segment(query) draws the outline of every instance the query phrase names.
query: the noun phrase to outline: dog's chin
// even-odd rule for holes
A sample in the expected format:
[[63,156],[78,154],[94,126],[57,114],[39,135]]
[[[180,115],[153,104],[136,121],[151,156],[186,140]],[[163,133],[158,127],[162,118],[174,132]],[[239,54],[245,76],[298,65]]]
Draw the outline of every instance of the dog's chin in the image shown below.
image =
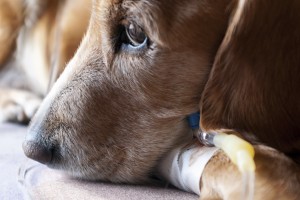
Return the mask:
[[[109,168],[110,164],[105,164],[106,170],[97,169],[94,167],[96,163],[90,165],[82,165],[82,163],[77,163],[76,161],[72,161],[68,160],[68,161],[61,159],[55,159],[51,162],[46,164],[49,168],[57,170],[62,171],[67,175],[72,178],[87,181],[99,181],[103,182],[122,183],[128,183],[133,184],[150,182],[150,180],[151,170],[145,170],[147,169],[141,170],[146,173],[131,173],[134,171],[127,173],[121,170],[113,173]],[[128,168],[131,166],[124,166],[124,168]]]
[[77,164],[65,163],[61,162],[59,163],[55,162],[57,163],[48,163],[47,166],[48,167],[51,169],[62,171],[72,178],[81,179],[79,180],[96,181],[110,181],[103,177],[102,177],[100,172],[95,172],[92,168],[86,167],[81,167],[83,168],[77,167],[76,168]]
[[66,174],[71,177],[79,180],[90,181],[118,183],[134,184],[141,183],[145,183],[150,182],[150,177],[147,176],[143,177],[137,177],[139,176],[133,174],[131,175],[119,174],[115,174],[112,176],[103,175],[101,172],[96,172],[92,170],[90,172],[89,169],[79,169],[81,168],[76,169],[72,169],[68,168],[69,169],[64,169],[60,168],[59,170],[61,170],[65,171]]
[[[109,180],[103,177],[99,176],[101,174],[100,172],[98,173],[93,172],[92,170],[90,171],[87,169],[71,169],[67,168],[69,169],[62,169],[65,170],[66,174],[73,178],[81,180],[90,181],[110,181],[111,183],[111,180]],[[62,170],[61,168],[60,170]]]

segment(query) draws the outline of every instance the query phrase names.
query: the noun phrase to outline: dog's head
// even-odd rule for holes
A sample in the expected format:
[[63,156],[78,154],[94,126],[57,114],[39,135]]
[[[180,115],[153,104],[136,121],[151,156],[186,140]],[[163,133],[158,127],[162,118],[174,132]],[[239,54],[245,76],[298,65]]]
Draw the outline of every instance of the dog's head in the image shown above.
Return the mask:
[[229,17],[230,0],[219,0],[215,1],[205,0],[163,0],[159,1],[145,0],[95,0],[94,4],[89,29],[78,51],[52,89],[33,120],[24,145],[25,152],[28,156],[46,164],[51,167],[65,170],[76,176],[89,179],[98,179],[119,182],[135,182],[145,180],[153,169],[160,158],[169,150],[189,137],[186,116],[199,110],[199,102],[217,50],[225,34]]

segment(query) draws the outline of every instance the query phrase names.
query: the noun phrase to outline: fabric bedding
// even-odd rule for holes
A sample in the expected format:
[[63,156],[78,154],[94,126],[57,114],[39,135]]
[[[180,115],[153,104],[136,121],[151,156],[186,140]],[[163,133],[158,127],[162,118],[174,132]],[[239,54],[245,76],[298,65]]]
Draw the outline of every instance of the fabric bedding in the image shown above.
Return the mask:
[[9,124],[0,125],[0,200],[12,200],[35,199],[43,200],[50,199],[60,200],[65,199],[73,199],[88,200],[92,199],[107,200],[115,200],[119,199],[130,200],[150,200],[154,199],[159,200],[188,200],[197,199],[197,196],[189,193],[183,192],[172,187],[166,188],[163,186],[144,186],[122,185],[105,183],[82,181],[72,178],[58,171],[52,170],[43,165],[27,159],[24,155],[22,149],[22,142],[26,133],[27,127]]

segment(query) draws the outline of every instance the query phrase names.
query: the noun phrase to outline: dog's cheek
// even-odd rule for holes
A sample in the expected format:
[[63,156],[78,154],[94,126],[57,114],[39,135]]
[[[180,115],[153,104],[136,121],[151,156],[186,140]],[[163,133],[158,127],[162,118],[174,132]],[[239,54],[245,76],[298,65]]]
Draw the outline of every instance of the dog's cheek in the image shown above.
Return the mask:
[[[111,181],[114,182],[128,182],[133,183],[142,182],[148,179],[149,174],[156,164],[160,157],[164,154],[178,142],[189,136],[184,134],[186,128],[184,123],[179,123],[179,126],[176,126],[177,122],[164,122],[163,119],[160,125],[156,124],[149,126],[131,123],[126,125],[122,125],[124,129],[115,127],[108,130],[91,125],[98,122],[83,123],[80,127],[73,128],[73,130],[64,130],[60,137],[62,152],[63,161],[59,164],[67,167],[64,169],[74,176],[86,179]],[[155,130],[156,125],[161,130]]]
[[[50,108],[47,115],[46,125],[52,140],[58,143],[60,156],[58,156],[55,168],[63,169],[75,176],[87,179],[106,180],[116,182],[129,182],[134,183],[144,181],[152,170],[159,159],[170,149],[185,138],[187,128],[185,121],[180,118],[176,117],[165,116],[160,112],[141,97],[139,88],[134,85],[131,77],[116,77],[112,80],[112,74],[108,74],[102,69],[106,66],[95,66],[95,64],[86,63],[83,67],[77,67],[69,77],[61,89],[52,100]],[[122,83],[114,80],[124,80]]]

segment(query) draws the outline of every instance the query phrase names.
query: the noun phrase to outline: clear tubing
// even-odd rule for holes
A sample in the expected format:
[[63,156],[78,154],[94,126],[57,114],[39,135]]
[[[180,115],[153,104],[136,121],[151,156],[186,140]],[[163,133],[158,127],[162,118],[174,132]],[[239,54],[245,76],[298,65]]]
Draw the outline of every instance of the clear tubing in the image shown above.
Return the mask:
[[206,146],[211,146],[209,147],[215,146],[214,141],[214,137],[215,137],[217,133],[213,132],[204,132],[200,131],[197,133],[197,137],[200,142]]
[[228,135],[223,133],[213,132],[205,132],[199,131],[197,135],[200,142],[207,146],[215,146],[223,150],[233,163],[237,166],[239,170],[242,174],[243,189],[242,194],[242,198],[240,199],[247,200],[254,200],[255,176],[255,169],[256,167],[254,161],[254,154],[255,154],[253,146],[251,144],[235,135]]
[[253,171],[242,172],[242,183],[243,189],[241,199],[244,200],[252,200],[254,199],[255,185],[255,172]]
[[228,135],[223,133],[211,132],[198,132],[197,136],[201,143],[202,143],[207,146],[215,146],[223,150],[231,160],[237,166],[241,172],[248,171],[255,171],[254,154],[255,154],[254,149],[252,145],[246,141],[240,138],[235,135]]

